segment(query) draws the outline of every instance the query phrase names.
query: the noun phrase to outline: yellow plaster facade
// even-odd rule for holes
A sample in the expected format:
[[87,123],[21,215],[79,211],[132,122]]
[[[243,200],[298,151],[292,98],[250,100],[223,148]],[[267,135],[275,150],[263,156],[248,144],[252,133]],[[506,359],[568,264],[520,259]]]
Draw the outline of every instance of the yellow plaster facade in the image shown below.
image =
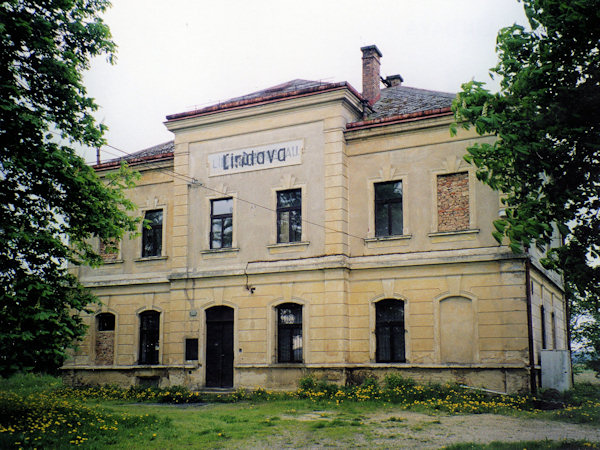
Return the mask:
[[[539,352],[542,348],[567,349],[566,312],[560,279],[496,243],[490,233],[500,207],[498,194],[476,180],[473,168],[462,160],[467,145],[486,139],[464,130],[452,138],[448,130],[453,116],[446,110],[384,121],[364,121],[364,101],[349,85],[342,83],[305,93],[169,118],[165,126],[175,134],[172,156],[131,162],[142,175],[140,183],[129,194],[143,216],[146,211],[163,211],[160,252],[143,258],[142,236],[123,239],[117,260],[96,269],[78,267],[78,277],[102,299],[103,306],[86,318],[91,330],[77,353],[63,366],[65,377],[74,383],[157,384],[163,386],[182,384],[194,389],[207,387],[244,387],[295,388],[299,377],[309,372],[338,383],[358,383],[368,376],[382,377],[392,371],[423,381],[453,381],[505,392],[528,391],[539,374]],[[217,160],[238,151],[273,147],[301,141],[301,159],[276,167],[245,167],[244,171],[221,174],[211,173],[210,154]],[[467,228],[440,232],[438,228],[438,175],[461,174],[468,192]],[[381,234],[377,229],[376,187],[401,181],[401,233]],[[300,193],[301,232],[292,243],[278,240],[278,195],[292,189]],[[211,231],[215,232],[211,206],[219,199],[232,199],[231,244],[211,249]],[[95,345],[101,312],[114,315],[113,363],[96,364]],[[301,312],[295,320],[291,354],[282,336],[287,333],[282,311],[291,306]],[[142,325],[144,313],[150,310],[156,319]],[[100,174],[111,170],[111,164],[97,167]],[[148,323],[155,335],[142,330]],[[384,315],[396,316],[393,325]],[[211,351],[219,345],[217,358]]]

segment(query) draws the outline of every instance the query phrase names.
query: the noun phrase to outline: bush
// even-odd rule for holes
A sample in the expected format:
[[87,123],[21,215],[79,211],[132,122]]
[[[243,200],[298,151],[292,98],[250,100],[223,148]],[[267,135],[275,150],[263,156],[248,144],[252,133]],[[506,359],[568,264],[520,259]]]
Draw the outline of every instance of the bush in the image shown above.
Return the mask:
[[315,389],[317,392],[321,392],[325,393],[327,397],[331,398],[339,389],[338,385],[334,384],[335,383],[330,383],[325,380],[321,380],[316,383]]
[[377,379],[372,377],[368,377],[363,381],[362,386],[364,388],[368,388],[374,391],[379,391],[380,389],[379,383]]
[[299,388],[302,390],[307,391],[311,391],[315,389],[316,382],[314,377],[312,374],[308,374],[300,379],[298,383]]
[[396,388],[411,388],[415,386],[416,382],[409,378],[405,378],[398,374],[393,373],[391,374],[387,374],[384,379],[384,384],[387,390],[392,390]]

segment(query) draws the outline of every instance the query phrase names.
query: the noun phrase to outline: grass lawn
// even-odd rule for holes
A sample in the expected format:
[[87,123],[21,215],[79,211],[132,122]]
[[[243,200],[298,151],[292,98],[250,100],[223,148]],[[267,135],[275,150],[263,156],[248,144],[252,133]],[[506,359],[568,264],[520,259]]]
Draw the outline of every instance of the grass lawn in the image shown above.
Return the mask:
[[[415,445],[433,443],[454,424],[445,423],[459,415],[461,421],[472,420],[474,425],[493,416],[485,413],[501,414],[519,418],[535,418],[600,425],[600,385],[583,384],[563,398],[566,407],[555,411],[541,411],[535,408],[540,404],[535,398],[513,396],[493,397],[447,385],[420,386],[398,377],[382,387],[373,382],[350,389],[314,382],[304,384],[303,388],[293,393],[280,393],[261,390],[252,392],[240,391],[231,396],[199,395],[180,388],[162,389],[121,389],[113,387],[74,389],[66,387],[56,378],[27,375],[0,381],[0,448],[69,448],[75,446],[90,448],[179,448],[189,446],[197,448],[298,447],[336,446],[341,447],[395,447],[400,438]],[[460,443],[446,448],[580,448],[597,445],[577,438],[568,442],[550,441],[507,443],[493,442],[490,446]]]

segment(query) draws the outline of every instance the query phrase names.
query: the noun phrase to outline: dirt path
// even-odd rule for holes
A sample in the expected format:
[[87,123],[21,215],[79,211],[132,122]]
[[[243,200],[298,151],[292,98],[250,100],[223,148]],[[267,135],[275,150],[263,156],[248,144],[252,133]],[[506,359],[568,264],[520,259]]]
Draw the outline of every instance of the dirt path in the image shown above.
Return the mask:
[[[551,440],[555,441],[568,440],[587,440],[593,442],[600,442],[600,429],[591,426],[541,420],[516,418],[491,414],[467,415],[430,415],[406,411],[399,411],[392,414],[369,414],[364,416],[363,422],[365,426],[356,429],[351,433],[338,439],[320,438],[313,434],[300,431],[296,433],[291,432],[284,435],[274,435],[261,442],[246,442],[244,448],[400,448],[437,449],[455,443],[490,443],[496,441],[506,442]],[[324,414],[310,413],[294,418],[303,421],[312,421],[323,420]]]
[[399,416],[406,420],[399,422],[389,422],[390,416],[370,417],[369,420],[380,420],[381,426],[376,429],[380,437],[372,442],[375,446],[388,446],[408,448],[439,448],[450,444],[462,442],[485,443],[496,441],[512,442],[517,441],[540,440],[588,440],[594,442],[600,442],[600,429],[590,426],[551,421],[516,418],[491,414],[447,416],[431,416],[423,414],[408,412],[404,412]]

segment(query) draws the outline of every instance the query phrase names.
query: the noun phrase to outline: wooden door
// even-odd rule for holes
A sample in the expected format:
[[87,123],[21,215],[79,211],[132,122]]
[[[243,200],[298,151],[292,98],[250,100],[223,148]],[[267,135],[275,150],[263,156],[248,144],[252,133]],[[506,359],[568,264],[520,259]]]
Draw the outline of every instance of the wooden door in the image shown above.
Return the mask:
[[206,357],[206,387],[233,387],[233,361],[234,357],[233,344],[233,334],[234,316],[233,309],[225,306],[216,306],[206,310],[206,328],[207,332]]

